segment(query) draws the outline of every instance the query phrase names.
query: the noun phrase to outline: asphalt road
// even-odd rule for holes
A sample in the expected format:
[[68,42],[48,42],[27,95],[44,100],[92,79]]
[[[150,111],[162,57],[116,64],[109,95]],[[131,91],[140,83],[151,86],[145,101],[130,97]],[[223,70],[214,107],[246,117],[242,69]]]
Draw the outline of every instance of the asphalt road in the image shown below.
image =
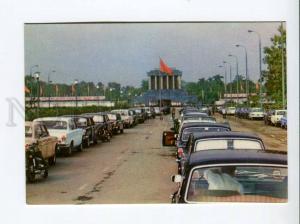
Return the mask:
[[[126,129],[124,133],[113,137],[111,143],[101,143],[84,150],[83,152],[76,152],[69,158],[61,157],[57,159],[57,164],[49,169],[49,177],[36,183],[30,184],[26,184],[26,198],[28,204],[117,204],[124,203],[128,204],[135,203],[170,203],[169,195],[176,190],[175,184],[171,182],[170,176],[176,173],[175,152],[175,148],[171,147],[162,147],[161,140],[163,130],[167,130],[171,127],[172,123],[169,116],[165,116],[163,122],[158,119],[150,120],[131,129]],[[281,150],[287,150],[287,131],[277,127],[265,126],[262,121],[251,121],[228,116],[227,120],[230,124],[233,131],[243,131],[255,133],[262,137],[267,148]],[[222,117],[216,113],[217,120],[223,121]]]

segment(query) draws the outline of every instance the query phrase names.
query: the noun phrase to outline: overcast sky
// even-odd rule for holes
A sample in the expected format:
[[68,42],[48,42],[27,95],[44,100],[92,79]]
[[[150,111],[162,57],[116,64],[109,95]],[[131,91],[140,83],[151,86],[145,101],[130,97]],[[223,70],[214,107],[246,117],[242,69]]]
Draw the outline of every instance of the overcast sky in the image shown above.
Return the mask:
[[47,80],[48,73],[53,69],[57,72],[50,75],[53,82],[71,83],[75,79],[96,82],[100,81],[104,83],[115,81],[125,85],[139,86],[142,79],[148,77],[146,73],[152,69],[159,67],[159,56],[171,67],[175,67],[183,72],[183,79],[187,81],[195,81],[202,77],[206,78],[218,74],[223,75],[224,70],[218,67],[224,59],[232,64],[232,74],[235,75],[235,60],[226,56],[230,53],[239,57],[239,74],[245,74],[245,60],[243,48],[236,48],[234,44],[240,44],[247,47],[248,55],[248,66],[250,79],[257,80],[259,76],[258,45],[258,37],[254,34],[249,34],[247,30],[252,29],[260,33],[263,47],[272,45],[270,39],[274,34],[278,34],[277,29],[280,23],[275,23],[143,23],[103,24],[99,23],[93,24],[35,24],[25,25],[25,73],[29,75],[31,66],[38,64],[42,80]]

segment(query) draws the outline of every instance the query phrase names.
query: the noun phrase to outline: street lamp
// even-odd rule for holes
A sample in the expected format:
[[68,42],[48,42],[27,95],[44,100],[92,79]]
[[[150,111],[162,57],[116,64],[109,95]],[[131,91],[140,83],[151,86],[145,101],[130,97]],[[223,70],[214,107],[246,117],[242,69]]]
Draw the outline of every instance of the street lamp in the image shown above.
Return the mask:
[[36,107],[37,112],[37,116],[39,116],[40,100],[40,83],[39,81],[40,77],[40,73],[38,72],[37,71],[34,75],[35,80],[36,78],[37,84],[37,109]]
[[222,68],[224,68],[224,97],[225,99],[225,94],[227,94],[227,86],[226,88],[227,84],[227,76],[226,67],[224,65],[220,65],[217,67]]
[[98,85],[96,85],[97,91],[97,95],[96,93],[97,97],[98,105],[98,111],[100,106],[99,97],[99,92],[100,86]]
[[32,103],[32,97],[33,83],[33,73],[32,75],[33,68],[37,68],[40,66],[38,65],[34,65],[30,67],[30,84],[31,88],[30,95],[30,100]]
[[223,61],[223,63],[226,69],[225,63],[226,64],[230,65],[229,66],[230,72],[230,82],[229,80],[230,86],[230,100],[232,100],[232,73],[231,64],[226,61]]
[[257,35],[259,42],[259,68],[260,74],[259,78],[260,88],[259,87],[260,108],[262,108],[262,69],[261,54],[261,37],[259,33],[255,31],[251,30],[248,30],[248,33],[255,33]]
[[55,73],[57,71],[53,70],[51,71],[49,71],[48,76],[48,106],[50,109],[50,101],[51,93],[51,89],[50,86],[51,88],[50,84],[53,82],[50,80],[50,75],[51,73]]
[[73,83],[73,84],[75,88],[75,97],[76,109],[76,111],[78,106],[77,95],[77,87],[78,81],[76,78]]
[[245,46],[238,44],[237,43],[236,47],[239,47],[244,49],[245,55],[245,68],[246,72],[245,70],[246,76],[246,90],[247,102],[248,107],[249,105],[249,84],[248,69],[248,63],[247,54],[247,50]]
[[234,57],[236,61],[236,72],[237,86],[236,92],[237,96],[237,104],[239,100],[238,101],[239,97],[238,99],[239,89],[238,91],[239,86],[239,82],[238,69],[238,57],[235,55],[230,54],[227,56],[232,57]]

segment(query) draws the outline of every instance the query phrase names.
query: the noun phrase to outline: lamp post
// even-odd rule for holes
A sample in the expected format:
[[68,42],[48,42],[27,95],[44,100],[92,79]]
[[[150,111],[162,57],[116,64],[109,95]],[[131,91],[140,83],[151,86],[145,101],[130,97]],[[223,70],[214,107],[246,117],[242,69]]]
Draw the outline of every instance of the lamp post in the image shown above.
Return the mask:
[[220,65],[217,67],[222,68],[224,68],[224,97],[225,99],[225,94],[227,94],[227,86],[226,88],[227,84],[227,76],[226,67],[224,65]]
[[51,88],[50,87],[52,86],[50,86],[52,82],[50,79],[50,77],[51,73],[55,73],[57,71],[53,70],[51,71],[49,71],[48,76],[48,106],[50,109],[50,102],[51,92]]
[[75,88],[75,97],[76,109],[77,111],[78,104],[77,97],[78,93],[77,92],[77,87],[78,81],[76,78],[73,83],[73,84]]
[[260,86],[259,91],[260,107],[261,109],[262,107],[262,69],[261,54],[261,37],[259,33],[255,31],[251,30],[248,30],[248,33],[255,33],[257,35],[259,43],[259,71],[260,73],[259,78],[259,82]]
[[34,65],[30,67],[30,85],[31,89],[30,94],[30,102],[32,102],[32,99],[33,95],[32,97],[33,87],[33,73],[32,75],[33,68],[37,68],[40,66],[38,65]]
[[248,63],[247,54],[247,50],[245,46],[238,44],[237,43],[236,47],[239,47],[244,49],[245,55],[245,65],[246,81],[246,89],[247,103],[248,108],[249,106],[249,84],[248,69]]
[[232,72],[231,65],[231,64],[226,61],[223,61],[224,67],[226,68],[225,64],[228,64],[229,66],[230,76],[229,80],[230,79],[229,81],[230,85],[230,100],[232,100],[232,74],[231,70]]
[[237,105],[239,101],[238,99],[240,98],[238,98],[239,92],[239,81],[238,66],[238,57],[235,55],[230,54],[227,56],[235,58],[236,62],[236,77],[237,81],[236,79],[237,83],[237,88],[236,86],[237,90],[236,88],[237,100]]
[[36,107],[37,116],[39,116],[40,100],[40,83],[39,81],[40,77],[40,73],[38,72],[37,71],[34,75],[35,80],[36,78],[37,84],[37,109]]
[[100,96],[99,92],[100,86],[98,85],[96,85],[97,91],[97,95],[96,93],[97,97],[98,107],[98,112],[99,110],[100,105],[99,98],[99,94]]

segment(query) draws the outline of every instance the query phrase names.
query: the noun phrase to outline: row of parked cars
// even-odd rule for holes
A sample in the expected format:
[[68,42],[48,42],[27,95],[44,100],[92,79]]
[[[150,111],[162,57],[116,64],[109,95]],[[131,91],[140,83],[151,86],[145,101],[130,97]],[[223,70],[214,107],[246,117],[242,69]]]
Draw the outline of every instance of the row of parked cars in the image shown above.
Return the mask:
[[215,118],[210,116],[197,108],[188,107],[180,111],[180,117],[174,120],[174,127],[169,131],[163,131],[162,145],[167,146],[176,146],[176,160],[178,167],[178,174],[172,176],[172,180],[177,183],[178,189],[171,196],[173,203],[227,202],[287,202],[287,155],[283,152],[266,149],[263,141],[257,134],[232,131],[229,123],[218,123]]
[[100,142],[109,142],[114,135],[123,133],[125,128],[131,128],[140,123],[143,123],[146,119],[155,118],[156,114],[154,108],[146,107],[141,108],[120,109],[107,112],[89,113],[78,115],[67,115],[56,117],[48,117],[38,118],[32,121],[25,122],[25,139],[26,161],[26,176],[28,181],[35,181],[37,177],[42,176],[46,178],[48,175],[48,165],[55,165],[57,155],[61,154],[65,156],[71,156],[74,151],[81,151],[85,148],[87,148]]
[[287,110],[280,109],[276,110],[269,110],[265,111],[261,108],[257,107],[250,108],[244,107],[237,107],[239,108],[233,107],[226,107],[225,110],[222,108],[219,109],[219,112],[224,115],[225,112],[227,114],[225,115],[230,115],[235,116],[239,118],[254,120],[264,120],[265,125],[270,125],[277,126],[282,128],[287,129]]

